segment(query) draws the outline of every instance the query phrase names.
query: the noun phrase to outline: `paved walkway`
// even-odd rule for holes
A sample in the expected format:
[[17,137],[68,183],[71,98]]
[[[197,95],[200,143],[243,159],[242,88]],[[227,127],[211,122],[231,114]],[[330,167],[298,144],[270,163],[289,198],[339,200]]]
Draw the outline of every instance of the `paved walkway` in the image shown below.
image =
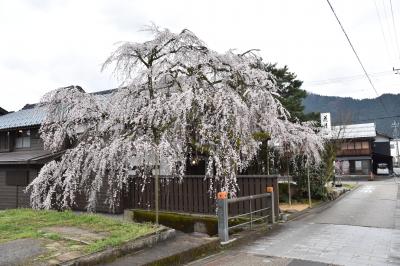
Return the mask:
[[[392,178],[380,181],[363,182],[361,187],[342,198],[328,208],[320,211],[316,210],[307,216],[285,224],[279,225],[277,230],[249,244],[190,264],[191,265],[240,265],[240,261],[244,265],[307,265],[312,262],[323,264],[346,265],[400,265],[400,201],[399,186]],[[229,262],[229,258],[234,259],[234,263]]]

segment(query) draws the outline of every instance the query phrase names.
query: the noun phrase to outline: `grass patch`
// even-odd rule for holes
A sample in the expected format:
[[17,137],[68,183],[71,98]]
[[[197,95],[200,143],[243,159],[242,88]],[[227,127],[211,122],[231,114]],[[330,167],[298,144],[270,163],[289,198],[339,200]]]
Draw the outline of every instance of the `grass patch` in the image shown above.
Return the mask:
[[344,187],[351,190],[355,188],[357,185],[356,184],[346,183],[347,184],[343,184],[343,188]]
[[121,221],[95,214],[76,214],[70,211],[61,212],[46,210],[18,209],[13,209],[0,212],[0,243],[25,238],[45,238],[53,240],[59,240],[63,236],[53,233],[44,233],[41,229],[45,227],[58,226],[71,226],[89,230],[96,232],[106,232],[108,236],[102,240],[98,240],[86,246],[86,252],[89,253],[99,251],[111,246],[117,246],[128,241],[156,231],[156,227],[150,223],[144,224],[134,223]]

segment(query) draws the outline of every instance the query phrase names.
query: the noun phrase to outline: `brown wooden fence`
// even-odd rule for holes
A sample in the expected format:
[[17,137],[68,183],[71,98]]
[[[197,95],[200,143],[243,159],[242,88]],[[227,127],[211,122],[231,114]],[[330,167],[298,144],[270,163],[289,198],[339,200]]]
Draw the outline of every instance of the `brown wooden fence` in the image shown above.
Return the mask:
[[[178,212],[216,215],[216,206],[215,195],[209,193],[210,179],[200,176],[190,175],[192,176],[185,176],[181,182],[176,178],[166,176],[160,177],[160,210]],[[275,213],[278,214],[278,192],[277,176],[253,175],[242,175],[237,178],[239,189],[237,196],[240,197],[264,193],[267,186],[273,186],[275,194]],[[134,181],[124,199],[124,208],[154,209],[154,179],[149,179],[144,187],[141,180]],[[240,202],[230,207],[232,214],[244,213],[249,211],[249,202]],[[253,210],[267,207],[271,203],[260,199],[252,201],[252,206]]]

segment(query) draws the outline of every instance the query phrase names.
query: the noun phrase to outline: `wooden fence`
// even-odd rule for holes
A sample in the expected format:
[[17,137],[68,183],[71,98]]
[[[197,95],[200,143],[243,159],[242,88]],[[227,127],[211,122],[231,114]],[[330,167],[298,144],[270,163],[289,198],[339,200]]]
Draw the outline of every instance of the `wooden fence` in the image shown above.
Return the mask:
[[[216,206],[215,195],[209,193],[210,179],[203,176],[190,175],[184,177],[181,182],[176,178],[165,176],[160,177],[160,210],[178,212],[216,215]],[[237,193],[238,197],[264,193],[267,186],[273,186],[275,194],[275,213],[278,214],[278,192],[278,187],[277,176],[253,175],[242,175],[237,178],[239,189]],[[142,181],[138,180],[132,183],[130,188],[123,201],[124,208],[154,209],[154,179],[149,179],[143,189]],[[241,202],[230,206],[231,214],[236,214],[250,211],[249,202]],[[261,199],[256,199],[251,203],[253,210],[267,207],[271,203]]]

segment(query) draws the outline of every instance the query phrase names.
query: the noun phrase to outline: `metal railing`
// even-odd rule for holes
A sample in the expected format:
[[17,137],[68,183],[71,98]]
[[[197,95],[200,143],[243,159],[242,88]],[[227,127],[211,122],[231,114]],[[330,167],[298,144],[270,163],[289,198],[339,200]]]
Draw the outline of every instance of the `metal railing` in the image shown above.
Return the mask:
[[[267,224],[270,222],[275,224],[274,191],[267,193],[228,199],[226,193],[218,195],[217,205],[218,209],[218,234],[220,238],[221,242],[229,242],[229,230],[235,228],[242,227],[248,225],[252,228],[254,222],[259,221],[265,219]],[[249,201],[249,212],[243,213],[233,216],[229,217],[229,204],[241,202],[246,202],[244,201]],[[257,209],[252,207],[252,201],[256,199],[264,199],[267,201],[270,197],[270,207],[268,203],[265,205],[269,207]],[[240,218],[244,218],[249,216],[250,220],[245,220],[244,222],[229,226],[229,220]],[[263,210],[268,214],[262,215]],[[261,215],[254,215],[259,214]]]

